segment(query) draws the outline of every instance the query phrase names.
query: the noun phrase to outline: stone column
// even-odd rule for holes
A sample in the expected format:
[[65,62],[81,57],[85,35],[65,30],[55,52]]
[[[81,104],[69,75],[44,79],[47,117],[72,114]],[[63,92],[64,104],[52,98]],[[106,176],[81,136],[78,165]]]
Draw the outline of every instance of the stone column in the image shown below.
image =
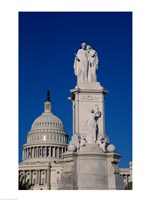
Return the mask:
[[53,156],[51,157],[55,157],[55,147],[53,147]]
[[49,157],[51,157],[51,147],[49,147]]
[[24,149],[22,152],[22,160],[24,160]]
[[41,172],[42,171],[38,170],[39,171],[38,175],[39,181],[38,179],[38,184],[42,183],[41,182]]
[[44,180],[45,178],[45,183],[44,184],[48,183],[47,182],[47,170],[45,170],[45,176]]
[[27,148],[25,149],[26,153],[26,160],[27,158]]
[[42,148],[43,147],[40,147],[40,154],[41,158],[43,156],[42,153],[43,155]]
[[32,149],[32,158],[34,158],[34,146]]
[[37,146],[36,152],[36,156],[39,157],[39,148]]
[[37,152],[38,158],[40,155],[40,151],[39,153],[40,149],[38,145]]
[[27,160],[29,157],[29,149],[27,147]]
[[128,183],[128,175],[126,173],[126,186]]
[[27,158],[27,147],[25,150],[26,156],[26,160]]
[[27,160],[28,158],[28,147],[26,150]]
[[32,158],[32,148],[30,146],[30,158]]
[[32,184],[32,171],[30,169],[30,184]]
[[61,154],[63,154],[63,146],[61,149]]
[[48,189],[52,189],[50,187],[50,181],[51,183],[50,178],[50,165],[47,170],[47,183]]
[[45,157],[47,157],[47,146],[45,146]]
[[59,159],[59,148],[58,146],[57,152],[57,156]]
[[24,149],[24,159],[26,159],[26,149]]
[[37,175],[36,181],[37,185],[39,183],[39,179],[38,181],[39,177],[38,174],[38,170],[36,170],[36,177]]
[[34,159],[36,156],[36,147],[34,147]]

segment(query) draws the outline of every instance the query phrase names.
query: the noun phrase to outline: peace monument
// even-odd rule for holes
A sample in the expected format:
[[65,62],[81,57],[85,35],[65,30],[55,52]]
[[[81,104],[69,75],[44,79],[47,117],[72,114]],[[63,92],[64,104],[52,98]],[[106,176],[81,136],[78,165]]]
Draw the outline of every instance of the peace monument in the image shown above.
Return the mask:
[[105,132],[105,123],[104,96],[109,92],[103,88],[99,82],[97,82],[97,78],[96,71],[98,68],[99,61],[97,53],[90,45],[86,45],[86,43],[81,43],[82,48],[78,50],[77,54],[75,54],[74,69],[75,74],[77,77],[77,84],[74,89],[70,89],[71,95],[69,99],[72,103],[73,115],[73,133],[72,138],[68,146],[68,150],[63,155],[63,161],[64,165],[59,187],[61,189],[79,189],[90,190],[99,189],[97,190],[106,189],[106,190],[113,189],[123,189],[123,177],[119,173],[119,169],[117,165],[118,161],[121,156],[115,152],[115,146],[109,143],[109,139]]

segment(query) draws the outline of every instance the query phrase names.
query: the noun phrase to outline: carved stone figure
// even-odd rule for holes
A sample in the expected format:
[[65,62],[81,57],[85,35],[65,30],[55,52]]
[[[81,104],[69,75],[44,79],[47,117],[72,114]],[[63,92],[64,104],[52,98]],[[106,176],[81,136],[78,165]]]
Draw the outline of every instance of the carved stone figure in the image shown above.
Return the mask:
[[98,61],[99,63],[97,52],[93,49],[92,49],[90,45],[87,46],[88,60],[88,82],[97,82],[96,70],[98,69]]
[[101,149],[102,147],[102,149],[105,153],[107,150],[106,151],[108,143],[107,140],[107,138],[105,138],[100,135],[98,135],[98,139],[97,142],[99,145]]
[[81,147],[85,146],[86,142],[86,139],[82,137],[81,136],[80,143],[80,147]]
[[101,111],[100,113],[98,105],[96,105],[94,106],[95,110],[93,109],[90,110],[90,114],[87,121],[88,129],[88,131],[86,139],[87,143],[95,143],[96,141],[96,137],[98,128],[97,121],[99,117],[100,119],[101,115]]
[[80,82],[87,82],[88,78],[88,63],[87,52],[86,47],[87,47],[86,43],[83,43],[81,44],[82,48],[78,50],[77,54],[75,54],[76,58],[75,56],[74,66],[74,70],[75,74],[77,77],[77,81]]

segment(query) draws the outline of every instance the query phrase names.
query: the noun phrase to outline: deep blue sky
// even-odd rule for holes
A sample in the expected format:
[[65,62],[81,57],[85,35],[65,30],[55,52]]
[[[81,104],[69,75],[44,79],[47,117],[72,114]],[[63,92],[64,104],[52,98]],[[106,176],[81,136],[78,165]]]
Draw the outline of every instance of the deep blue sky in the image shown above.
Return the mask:
[[51,100],[53,104],[52,110],[54,114],[60,118],[64,124],[65,130],[69,135],[69,140],[72,134],[72,105],[67,98],[70,94],[69,90],[75,87],[76,83],[76,78],[73,69],[74,55],[80,47],[81,42],[89,44],[97,51],[99,58],[99,68],[97,72],[98,80],[105,89],[109,90],[109,94],[105,95],[105,114],[106,134],[110,137],[110,142],[116,146],[116,152],[122,155],[119,166],[124,167],[128,167],[128,162],[132,160],[132,13],[126,12],[58,12],[20,12],[19,15],[19,161],[21,161],[22,151],[22,145],[26,143],[27,134],[34,120],[43,112],[47,89],[51,91]]

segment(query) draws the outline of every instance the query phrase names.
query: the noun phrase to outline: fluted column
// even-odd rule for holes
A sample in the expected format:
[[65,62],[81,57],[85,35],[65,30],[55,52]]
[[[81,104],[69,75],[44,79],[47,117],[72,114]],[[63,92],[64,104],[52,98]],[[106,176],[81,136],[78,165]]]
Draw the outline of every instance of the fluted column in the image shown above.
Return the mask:
[[44,184],[48,183],[47,182],[47,170],[45,170],[45,183]]
[[38,157],[38,147],[36,147],[36,157]]
[[42,183],[41,182],[41,173],[39,169],[38,172],[38,177],[39,181],[38,179],[38,184]]
[[47,146],[45,146],[45,157],[47,157]]
[[51,157],[51,147],[49,147],[49,157]]
[[47,157],[50,157],[50,147],[46,147],[48,148],[47,153]]
[[48,189],[52,189],[50,187],[51,180],[50,179],[50,165],[47,171],[47,181]]
[[27,158],[27,149],[25,149],[26,155],[26,160]]
[[24,159],[26,159],[26,149],[24,149]]
[[36,175],[37,177],[36,180],[37,185],[39,181],[38,180],[38,170],[36,170]]
[[30,158],[32,158],[32,148],[30,146]]
[[59,146],[57,149],[57,156],[59,159]]
[[26,160],[27,158],[27,148],[25,149],[26,153]]
[[28,147],[27,149],[27,160],[28,158]]
[[24,149],[22,152],[22,160],[24,160]]
[[34,158],[34,147],[32,147],[32,152],[31,150],[32,156],[30,157]]
[[55,147],[53,147],[53,157],[55,157]]
[[30,174],[29,183],[32,184],[32,172],[33,171],[29,170]]

